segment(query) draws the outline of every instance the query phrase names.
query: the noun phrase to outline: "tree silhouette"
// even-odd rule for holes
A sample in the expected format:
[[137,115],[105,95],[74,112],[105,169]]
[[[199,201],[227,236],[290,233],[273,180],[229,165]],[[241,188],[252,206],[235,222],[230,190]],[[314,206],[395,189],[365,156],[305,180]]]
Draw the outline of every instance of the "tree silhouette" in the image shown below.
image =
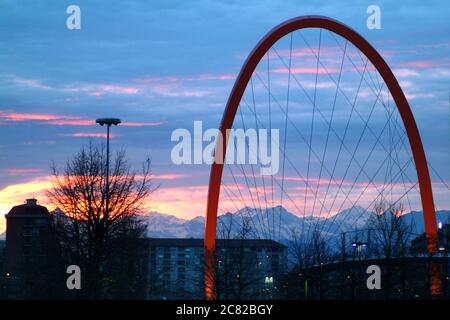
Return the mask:
[[[106,209],[105,177],[106,169],[106,153],[104,145],[97,145],[91,141],[66,162],[64,169],[60,171],[54,163],[52,169],[52,178],[53,188],[48,191],[48,197],[59,210],[59,214],[56,220],[65,256],[73,264],[78,264],[82,268],[83,289],[84,297],[97,299],[105,296],[107,289],[117,281],[107,272],[113,269],[113,261],[122,260],[118,256],[119,252],[132,254],[131,250],[138,250],[134,242],[129,240],[141,237],[146,230],[138,216],[143,203],[156,188],[151,183],[151,162],[149,158],[145,160],[139,174],[131,168],[126,159],[126,154],[124,150],[118,151],[111,163],[109,182],[109,205]],[[130,244],[124,249],[125,243]]]

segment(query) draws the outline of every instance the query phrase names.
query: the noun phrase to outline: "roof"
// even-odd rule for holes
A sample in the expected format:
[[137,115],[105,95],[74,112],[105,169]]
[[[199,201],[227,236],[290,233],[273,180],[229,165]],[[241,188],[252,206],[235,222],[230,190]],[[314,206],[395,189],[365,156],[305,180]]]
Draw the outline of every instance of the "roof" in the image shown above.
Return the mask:
[[[273,240],[267,239],[216,239],[216,247],[239,247],[241,246],[255,248],[287,248],[286,246],[280,243]],[[167,247],[204,247],[204,240],[197,238],[146,238],[150,246]]]
[[25,204],[15,206],[11,209],[7,215],[4,215],[8,218],[19,217],[32,217],[41,216],[50,217],[49,211],[48,211],[46,207],[39,205],[37,205],[37,200],[35,199],[27,199]]

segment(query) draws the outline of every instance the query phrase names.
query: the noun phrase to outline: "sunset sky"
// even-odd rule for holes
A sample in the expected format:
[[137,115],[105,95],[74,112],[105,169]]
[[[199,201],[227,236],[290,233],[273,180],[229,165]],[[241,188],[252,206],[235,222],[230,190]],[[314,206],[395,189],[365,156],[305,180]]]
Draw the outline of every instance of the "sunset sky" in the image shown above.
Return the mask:
[[[177,166],[171,163],[170,152],[173,144],[170,140],[171,132],[178,127],[192,130],[194,120],[204,120],[204,127],[217,128],[234,80],[248,54],[263,35],[280,22],[292,17],[311,14],[328,16],[339,20],[361,33],[384,57],[393,70],[408,98],[422,137],[428,160],[446,183],[450,183],[449,109],[450,79],[450,6],[447,1],[409,1],[404,6],[392,1],[377,1],[382,13],[382,30],[368,30],[366,26],[366,9],[373,1],[263,1],[259,0],[241,1],[153,1],[24,1],[0,0],[0,234],[4,229],[4,216],[11,207],[33,196],[45,205],[44,190],[50,187],[49,172],[52,161],[59,166],[91,138],[95,141],[104,141],[105,128],[95,125],[95,118],[108,116],[121,118],[124,124],[112,128],[112,148],[126,148],[132,164],[137,166],[147,155],[152,156],[154,179],[160,187],[151,200],[148,209],[188,218],[205,214],[209,165]],[[66,7],[75,3],[81,7],[81,30],[67,30],[66,25]],[[431,171],[432,182],[436,184],[436,208],[450,209],[450,197],[435,173]]]

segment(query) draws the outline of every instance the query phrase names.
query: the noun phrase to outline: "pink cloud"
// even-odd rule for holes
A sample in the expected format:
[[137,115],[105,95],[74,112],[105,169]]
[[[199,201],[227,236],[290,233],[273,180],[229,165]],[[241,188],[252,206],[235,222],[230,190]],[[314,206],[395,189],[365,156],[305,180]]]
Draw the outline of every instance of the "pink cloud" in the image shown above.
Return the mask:
[[13,80],[13,82],[17,84],[34,88],[48,90],[52,89],[53,88],[49,86],[42,83],[42,81],[37,79],[27,79],[19,77],[14,77]]
[[422,98],[434,98],[435,96],[435,94],[431,93],[422,93],[418,92],[416,93],[405,93],[405,95],[408,100],[412,100]]
[[443,43],[425,44],[421,44],[417,45],[417,47],[422,48],[441,48],[450,47],[450,42],[443,42]]
[[221,81],[234,80],[237,76],[230,74],[220,74],[216,75],[212,74],[199,74],[201,75],[181,76],[176,75],[170,76],[152,76],[135,79],[134,81],[140,83],[146,83],[144,84],[155,82],[168,82],[191,81]]
[[[20,113],[12,111],[0,111],[0,119],[7,121],[15,122],[30,121],[36,121],[51,125],[64,126],[92,126],[96,125],[95,120],[93,119],[87,119],[77,116],[71,116],[63,115],[53,114],[25,113]],[[121,126],[131,127],[154,126],[159,126],[167,122],[166,121],[144,122],[137,122],[129,121],[131,122],[124,121]]]
[[[79,132],[77,133],[65,134],[61,134],[61,136],[70,137],[92,137],[105,138],[107,137],[106,133],[95,133],[83,132]],[[117,136],[114,134],[110,134],[111,139]]]
[[62,90],[68,92],[85,92],[90,95],[98,97],[102,96],[107,93],[118,94],[133,95],[139,93],[140,89],[136,87],[119,85],[107,84],[90,84],[92,85],[71,86],[63,88]]
[[[14,82],[19,84],[42,89],[50,89],[63,92],[76,93],[84,93],[90,96],[99,98],[107,94],[136,95],[148,91],[171,97],[202,97],[210,93],[202,88],[185,88],[179,84],[184,81],[231,81],[237,77],[233,74],[207,74],[194,75],[152,76],[135,79],[131,81],[141,84],[137,86],[102,83],[74,84],[70,84],[58,87],[52,87],[45,85],[39,80],[31,79],[15,78]],[[79,97],[71,97],[63,99],[66,102],[79,101]],[[143,87],[142,84],[152,84],[152,87]]]
[[[222,81],[231,80],[235,80],[237,76],[229,74],[217,75],[205,74],[197,77],[198,80],[206,81],[211,80],[218,80]],[[196,80],[195,78],[192,80]]]
[[118,94],[137,94],[139,91],[139,89],[135,87],[124,86],[114,85],[109,85],[103,84],[105,85],[100,85],[100,91],[102,92],[106,92]]
[[[368,182],[355,182],[350,180],[334,179],[330,179],[323,176],[319,181],[318,177],[310,177],[307,180],[306,177],[292,176],[285,176],[283,180],[287,181],[302,182],[302,184],[291,189],[296,190],[305,190],[305,185],[308,180],[309,188],[316,187],[317,185],[322,186],[328,186],[329,183],[331,187],[332,186],[338,186],[342,184],[342,188],[343,187],[353,186],[359,188],[368,186],[373,187],[381,188],[386,185],[384,182],[379,182],[373,181],[369,184]],[[399,182],[389,184],[390,186],[397,187],[411,187],[415,185],[415,183],[407,183]],[[244,178],[246,177],[242,174],[234,174],[235,177]],[[242,191],[248,188],[246,186],[240,185]]]
[[75,102],[79,101],[79,98],[75,98],[67,97],[69,98],[65,98],[64,101],[67,102]]
[[152,86],[151,90],[157,93],[165,96],[176,97],[202,97],[207,95],[208,91],[203,90],[189,89],[182,89],[180,85],[176,83],[166,83],[164,84],[156,84]]
[[52,114],[36,114],[18,113],[14,112],[0,111],[0,119],[2,119],[8,121],[40,121],[44,121],[55,120],[59,118],[59,116]]
[[56,141],[50,140],[46,140],[44,141],[25,141],[21,143],[24,145],[37,145],[41,144],[48,145],[52,145],[56,144]]
[[159,126],[168,122],[164,121],[160,121],[158,122],[125,122],[121,123],[121,126],[135,127],[148,126]]
[[[76,85],[72,85],[60,87],[53,87],[43,84],[41,80],[35,79],[27,79],[19,77],[14,77],[12,81],[17,84],[34,88],[48,90],[54,90],[68,92],[86,92],[90,95],[95,96],[101,96],[106,93],[121,94],[131,95],[139,93],[140,89],[136,87],[123,85],[111,84],[104,84],[102,83],[98,84]],[[65,101],[77,101],[73,98],[66,98]]]
[[414,77],[419,76],[419,73],[413,69],[407,68],[400,68],[392,70],[397,77]]
[[[318,51],[318,47],[305,47],[303,48],[293,49],[291,54],[291,51],[286,49],[274,51],[275,50],[271,50],[269,55],[270,59],[275,59],[281,57],[285,57],[289,58],[290,56],[295,57],[317,57]],[[340,48],[336,46],[331,46],[327,47],[321,47],[320,52],[320,57],[334,57],[336,54],[336,52],[343,52]],[[335,60],[339,62],[341,60]]]
[[71,126],[90,126],[95,125],[95,120],[91,120],[78,118],[74,119],[68,119],[63,118],[55,120],[49,121],[46,123],[48,124],[60,126],[66,125]]
[[[202,88],[198,89],[184,88],[178,82],[189,81],[233,81],[237,76],[233,74],[207,74],[190,75],[152,76],[134,79],[132,82],[142,84],[137,86],[116,84],[100,83],[74,84],[70,84],[57,87],[53,87],[43,84],[41,80],[33,79],[27,79],[16,77],[12,80],[17,84],[42,89],[73,93],[84,93],[90,96],[99,98],[107,94],[134,95],[139,94],[145,91],[152,91],[167,96],[175,97],[179,96],[190,97],[202,97],[210,93]],[[69,97],[64,99],[65,102],[79,101],[79,97]],[[151,88],[145,88],[141,86],[143,84],[152,84]]]
[[25,175],[41,173],[41,171],[40,169],[28,168],[9,168],[4,170],[4,172],[8,175]]
[[133,81],[141,84],[150,85],[145,89],[157,94],[170,97],[202,97],[211,94],[211,90],[207,90],[203,87],[198,88],[188,87],[182,82],[205,81],[226,81],[235,80],[236,76],[231,74],[201,74],[197,75],[185,75],[157,76],[151,76],[134,79]]
[[162,174],[158,175],[152,175],[151,177],[152,179],[167,180],[173,180],[185,178],[189,177],[189,175],[185,174]]
[[429,68],[446,67],[450,66],[450,60],[448,59],[443,59],[441,60],[421,60],[409,61],[401,63],[396,66],[401,67],[409,67],[423,69]]
[[[152,179],[163,180],[174,180],[181,179],[185,178],[192,177],[192,175],[186,174],[181,174],[177,173],[173,174],[168,173],[166,174],[153,174],[149,177]],[[141,175],[136,175],[135,178],[138,179],[142,179],[145,177]]]
[[[310,68],[291,68],[290,72],[294,74],[315,74],[317,73],[322,74],[335,73],[339,72],[339,69],[335,68],[326,68],[326,69],[321,67],[317,69],[317,68],[312,67]],[[271,72],[276,73],[289,73],[289,69],[287,68],[279,68],[271,70]]]

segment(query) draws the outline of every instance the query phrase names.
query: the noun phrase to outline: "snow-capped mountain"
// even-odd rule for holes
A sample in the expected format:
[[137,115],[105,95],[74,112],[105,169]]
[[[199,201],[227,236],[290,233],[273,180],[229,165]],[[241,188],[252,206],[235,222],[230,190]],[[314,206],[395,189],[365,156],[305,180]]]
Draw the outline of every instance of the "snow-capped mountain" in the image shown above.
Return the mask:
[[[258,209],[245,207],[233,213],[229,212],[219,216],[217,224],[218,228],[217,237],[234,237],[242,231],[243,225],[247,224],[247,237],[252,238],[266,238],[275,237],[281,239],[290,239],[294,231],[298,234],[305,233],[310,233],[313,229],[321,230],[331,236],[357,228],[362,227],[366,224],[371,214],[360,207],[356,207],[345,210],[328,219],[310,216],[300,217],[288,211],[282,207],[278,206],[273,208],[263,209]],[[145,216],[148,226],[148,236],[155,237],[175,237],[179,238],[188,237],[203,238],[205,218],[200,216],[190,220],[181,219],[172,215],[152,212]]]
[[367,211],[363,208],[359,206],[355,206],[344,210],[338,213],[335,217],[331,218],[337,223],[342,223],[346,224],[350,228],[362,228],[367,225],[368,222],[372,213]]
[[[332,237],[338,236],[344,232],[370,227],[370,219],[373,213],[357,206],[343,210],[332,217],[314,217],[308,216],[300,217],[279,206],[273,208],[263,209],[258,209],[246,207],[234,212],[229,212],[218,217],[217,228],[217,234],[218,238],[234,237],[242,231],[242,226],[247,224],[248,229],[247,238],[265,238],[290,239],[295,231],[296,235],[311,234],[313,230],[320,230],[323,236]],[[144,216],[148,226],[148,237],[203,238],[204,234],[205,218],[198,216],[190,220],[182,219],[173,215],[152,212]],[[412,232],[416,234],[424,233],[423,213],[417,211],[413,211],[402,216],[407,225],[412,225]],[[450,211],[436,211],[437,222],[450,223]]]
[[200,216],[190,220],[181,219],[173,215],[155,212],[151,212],[143,216],[144,220],[147,224],[147,236],[152,237],[189,238],[202,238],[204,231],[204,218]]
[[[425,230],[424,224],[423,213],[422,211],[411,211],[410,213],[406,214],[402,217],[408,225],[412,225],[413,227],[414,232],[418,234],[423,233]],[[438,223],[440,222],[443,224],[450,223],[450,210],[438,210],[440,211],[436,211],[436,219]]]
[[[341,233],[368,227],[372,213],[361,207],[356,206],[352,208],[346,209],[331,217],[300,217],[288,211],[282,207],[278,206],[273,208],[259,209],[245,207],[233,213],[229,212],[218,217],[218,230],[217,234],[218,238],[234,237],[241,231],[244,220],[248,220],[249,231],[246,237],[253,238],[263,238],[290,239],[294,232],[298,235],[309,234],[314,230],[321,230],[323,236],[334,237],[339,236]],[[147,236],[151,237],[186,238],[204,238],[205,219],[202,215],[191,219],[183,219],[170,214],[151,212],[142,216],[147,225]],[[412,225],[412,233],[419,234],[424,232],[423,212],[419,211],[412,211],[402,216],[407,225]],[[436,211],[437,222],[450,223],[450,210]],[[2,232],[0,236],[0,240],[4,240],[7,232]]]

